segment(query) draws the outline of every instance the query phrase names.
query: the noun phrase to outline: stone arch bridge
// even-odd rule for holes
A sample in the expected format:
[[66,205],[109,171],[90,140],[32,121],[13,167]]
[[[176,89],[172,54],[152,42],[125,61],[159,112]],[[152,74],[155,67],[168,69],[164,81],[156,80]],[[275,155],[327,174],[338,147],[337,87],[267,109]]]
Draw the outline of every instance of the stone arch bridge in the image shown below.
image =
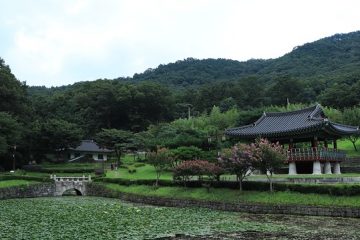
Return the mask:
[[85,195],[87,194],[86,189],[86,183],[91,182],[91,176],[73,177],[59,177],[55,175],[51,175],[50,178],[54,180],[55,185],[55,189],[54,196],[62,196],[64,192],[71,189],[75,190],[77,195]]

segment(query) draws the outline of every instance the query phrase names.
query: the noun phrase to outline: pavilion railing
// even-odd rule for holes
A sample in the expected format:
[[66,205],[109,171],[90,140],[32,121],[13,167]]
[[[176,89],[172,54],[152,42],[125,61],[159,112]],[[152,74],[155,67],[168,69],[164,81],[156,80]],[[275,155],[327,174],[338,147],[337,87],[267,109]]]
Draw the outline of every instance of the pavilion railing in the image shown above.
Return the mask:
[[288,162],[303,161],[326,161],[335,162],[344,161],[346,158],[346,153],[343,151],[337,149],[321,148],[292,148],[294,149],[289,149],[287,153]]

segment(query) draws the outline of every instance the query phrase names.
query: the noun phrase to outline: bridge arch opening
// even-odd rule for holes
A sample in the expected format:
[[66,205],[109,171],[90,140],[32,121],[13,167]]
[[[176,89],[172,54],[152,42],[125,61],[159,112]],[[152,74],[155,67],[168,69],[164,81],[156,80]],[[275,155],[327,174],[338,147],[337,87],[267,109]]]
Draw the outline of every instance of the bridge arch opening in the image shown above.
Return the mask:
[[75,188],[71,188],[66,190],[62,193],[62,196],[81,196],[83,195],[81,191]]

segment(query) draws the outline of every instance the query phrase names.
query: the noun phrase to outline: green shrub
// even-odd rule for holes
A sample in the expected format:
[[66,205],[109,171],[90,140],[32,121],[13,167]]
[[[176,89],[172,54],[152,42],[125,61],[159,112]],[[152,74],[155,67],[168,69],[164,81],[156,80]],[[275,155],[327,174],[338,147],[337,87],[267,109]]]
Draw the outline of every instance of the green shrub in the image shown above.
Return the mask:
[[134,163],[132,166],[136,167],[134,168],[142,167],[146,165],[145,163],[137,162],[138,163]]
[[131,166],[128,167],[128,172],[131,174],[136,173],[136,168],[135,168]]
[[38,177],[34,176],[20,175],[1,175],[0,177],[0,181],[3,180],[22,180],[35,181],[44,182],[48,182],[53,181],[49,178],[51,177]]

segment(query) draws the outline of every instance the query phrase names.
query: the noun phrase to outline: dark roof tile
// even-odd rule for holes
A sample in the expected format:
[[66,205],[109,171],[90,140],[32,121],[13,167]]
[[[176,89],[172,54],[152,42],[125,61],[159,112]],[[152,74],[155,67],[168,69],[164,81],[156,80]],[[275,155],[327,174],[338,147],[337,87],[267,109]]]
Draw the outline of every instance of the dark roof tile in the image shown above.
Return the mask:
[[337,136],[349,135],[359,133],[358,127],[348,126],[332,122],[327,119],[320,105],[318,105],[300,110],[288,112],[264,113],[257,121],[252,124],[235,128],[227,129],[225,132],[226,135],[247,138],[255,138],[259,136],[266,137],[283,137],[321,131],[325,131]]

